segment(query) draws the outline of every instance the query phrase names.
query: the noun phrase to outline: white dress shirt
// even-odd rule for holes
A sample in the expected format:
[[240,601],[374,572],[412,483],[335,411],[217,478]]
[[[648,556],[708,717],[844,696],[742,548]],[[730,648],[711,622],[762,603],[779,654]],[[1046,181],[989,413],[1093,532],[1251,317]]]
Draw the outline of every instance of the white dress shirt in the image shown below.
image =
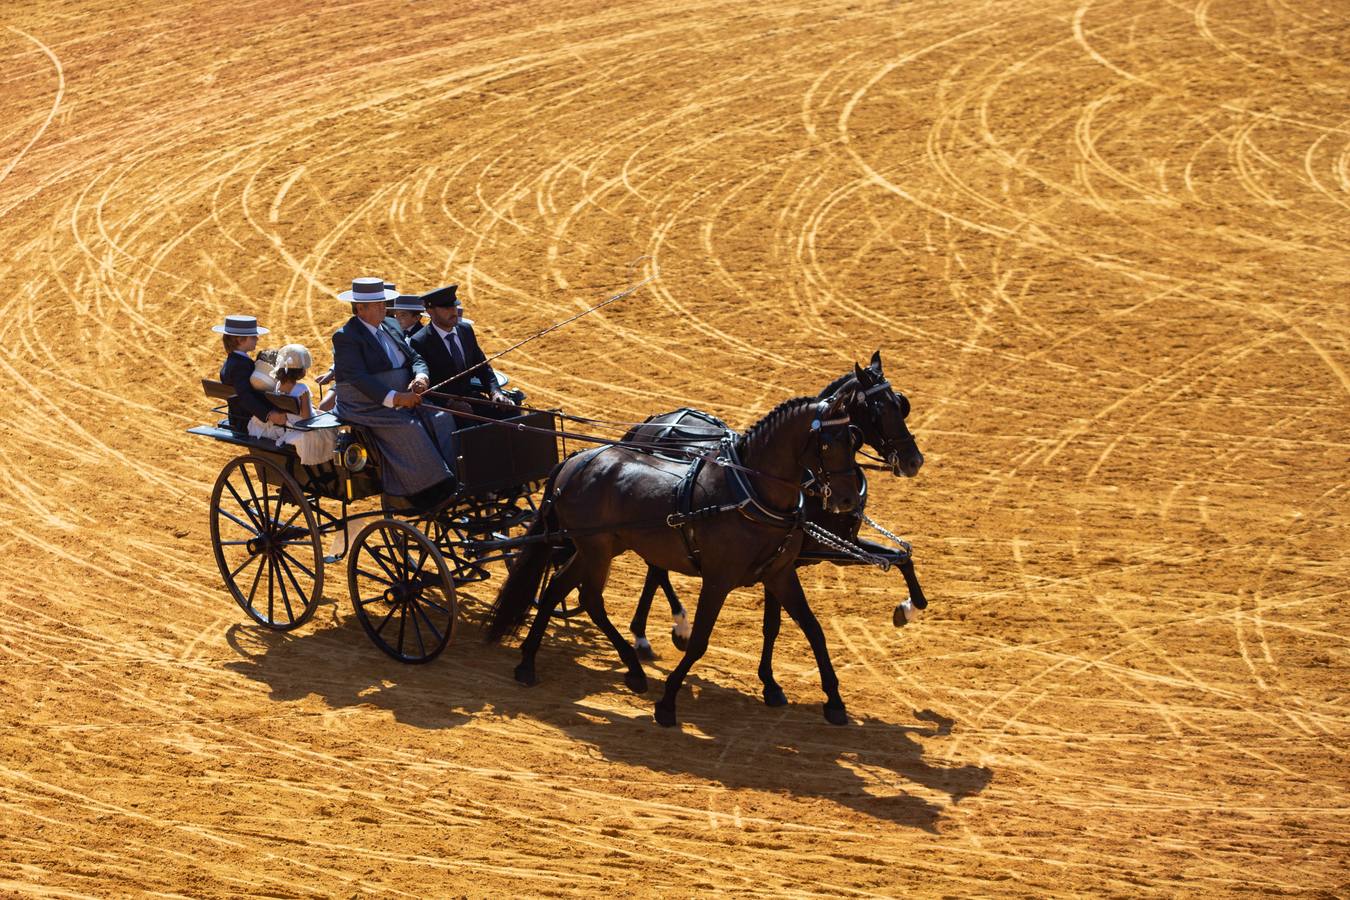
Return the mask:
[[462,342],[459,337],[457,328],[452,331],[447,331],[442,329],[433,322],[432,327],[440,337],[442,341],[452,340],[460,352],[461,358],[465,359],[467,365],[467,357]]

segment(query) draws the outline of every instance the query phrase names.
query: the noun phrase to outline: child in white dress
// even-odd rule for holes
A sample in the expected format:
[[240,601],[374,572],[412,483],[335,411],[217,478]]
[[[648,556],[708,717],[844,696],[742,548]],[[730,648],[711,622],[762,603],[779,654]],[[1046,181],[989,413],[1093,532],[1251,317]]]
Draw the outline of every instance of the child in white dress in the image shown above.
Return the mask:
[[303,345],[289,344],[278,350],[273,375],[276,381],[276,392],[296,398],[299,406],[299,414],[287,414],[287,426],[272,425],[250,420],[248,433],[274,440],[279,445],[290,444],[294,446],[303,465],[315,465],[330,461],[335,448],[336,436],[334,429],[305,430],[293,427],[296,423],[311,418],[314,414],[310,388],[301,381],[312,364],[311,354]]

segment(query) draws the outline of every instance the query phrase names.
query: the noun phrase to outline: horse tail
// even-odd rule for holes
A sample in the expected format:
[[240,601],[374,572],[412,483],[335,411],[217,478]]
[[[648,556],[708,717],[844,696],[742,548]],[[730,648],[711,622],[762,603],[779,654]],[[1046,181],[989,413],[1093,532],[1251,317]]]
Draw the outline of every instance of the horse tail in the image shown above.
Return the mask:
[[[516,633],[525,620],[529,608],[537,596],[543,577],[553,553],[553,547],[543,540],[527,545],[516,558],[497,596],[489,615],[486,636],[487,642],[497,642],[507,635]],[[547,530],[544,516],[539,515],[528,531],[527,536],[534,537],[543,535]]]
[[495,600],[489,615],[485,641],[496,642],[508,634],[515,634],[523,623],[530,606],[537,596],[550,560],[554,557],[555,548],[552,542],[544,538],[551,528],[557,531],[557,520],[553,502],[555,480],[562,467],[561,463],[550,476],[545,486],[544,498],[526,534],[531,540],[517,556]]

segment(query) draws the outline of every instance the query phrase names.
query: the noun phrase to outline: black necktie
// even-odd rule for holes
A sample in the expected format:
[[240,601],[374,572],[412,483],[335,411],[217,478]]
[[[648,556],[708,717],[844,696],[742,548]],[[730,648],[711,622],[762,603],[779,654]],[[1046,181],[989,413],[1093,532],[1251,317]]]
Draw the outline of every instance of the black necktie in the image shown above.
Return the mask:
[[455,339],[454,331],[447,333],[445,340],[455,368],[455,374],[457,374],[465,369],[465,359]]

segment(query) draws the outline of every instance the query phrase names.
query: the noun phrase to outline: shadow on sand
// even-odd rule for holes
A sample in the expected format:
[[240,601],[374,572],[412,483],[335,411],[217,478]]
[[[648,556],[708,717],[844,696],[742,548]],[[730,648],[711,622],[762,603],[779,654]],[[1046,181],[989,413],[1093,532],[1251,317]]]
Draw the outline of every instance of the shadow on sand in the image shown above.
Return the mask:
[[266,685],[274,699],[286,701],[316,695],[335,708],[365,705],[389,711],[401,723],[425,729],[454,728],[483,712],[506,717],[525,717],[552,725],[610,760],[686,779],[691,776],[737,788],[821,798],[895,824],[936,831],[944,807],[907,791],[912,785],[948,795],[954,803],[982,791],[992,779],[992,770],[972,765],[954,766],[926,763],[920,739],[945,737],[956,723],[930,710],[916,710],[907,725],[857,717],[845,728],[823,722],[818,689],[780,709],[766,708],[758,698],[691,675],[681,696],[679,729],[662,729],[652,721],[651,708],[679,654],[671,648],[647,668],[652,685],[645,697],[635,697],[624,689],[621,666],[608,643],[585,617],[554,623],[540,656],[540,685],[530,689],[516,683],[511,674],[519,655],[516,646],[488,646],[479,639],[486,598],[461,592],[461,611],[455,638],[444,654],[429,665],[411,666],[392,661],[371,644],[346,607],[325,599],[313,622],[296,634],[280,634],[244,624],[230,627],[226,638],[240,657],[226,667]]

